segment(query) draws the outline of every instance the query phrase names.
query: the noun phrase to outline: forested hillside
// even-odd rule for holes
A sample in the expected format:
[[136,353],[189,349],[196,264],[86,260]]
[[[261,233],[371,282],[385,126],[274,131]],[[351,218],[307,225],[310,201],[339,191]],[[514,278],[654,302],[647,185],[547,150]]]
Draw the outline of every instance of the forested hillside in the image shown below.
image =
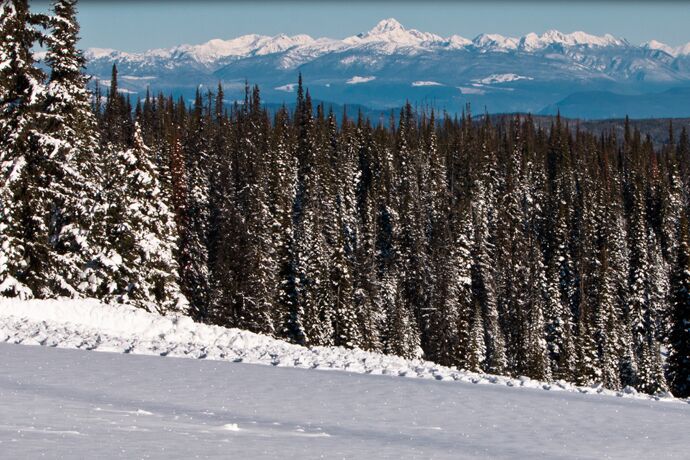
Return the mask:
[[[123,302],[160,312],[187,312],[196,320],[282,337],[299,344],[356,347],[409,357],[421,355],[438,363],[476,371],[589,384],[599,381],[612,390],[630,385],[649,394],[669,389],[677,396],[690,396],[690,255],[687,218],[690,183],[690,144],[685,130],[660,147],[627,123],[622,136],[581,132],[557,117],[550,127],[539,126],[528,116],[475,122],[468,110],[461,118],[414,111],[409,103],[389,124],[374,123],[356,113],[335,114],[322,105],[314,107],[300,75],[295,110],[280,109],[271,117],[262,105],[259,88],[247,86],[245,100],[227,109],[221,85],[213,91],[199,90],[193,102],[155,94],[134,102],[118,89],[118,72],[114,66],[109,89],[87,92],[73,0],[55,0],[52,17],[32,15],[25,0],[5,0],[0,18],[0,295],[28,298],[87,297]],[[46,45],[49,74],[37,69],[32,50],[37,41]]]

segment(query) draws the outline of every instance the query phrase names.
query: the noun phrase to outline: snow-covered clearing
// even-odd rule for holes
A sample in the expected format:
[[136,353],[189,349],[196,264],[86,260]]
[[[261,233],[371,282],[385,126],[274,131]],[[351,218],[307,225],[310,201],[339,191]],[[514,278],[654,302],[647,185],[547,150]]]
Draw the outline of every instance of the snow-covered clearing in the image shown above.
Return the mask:
[[[337,348],[307,349],[248,332],[196,324],[183,317],[162,317],[122,306],[106,306],[94,301],[0,301],[0,341],[44,346],[0,345],[0,458],[194,458],[499,458],[687,458],[687,428],[690,424],[690,405],[674,399],[651,400],[639,395],[621,393],[621,398],[596,394],[596,390],[460,372],[424,362]],[[207,359],[164,359],[152,356],[130,356],[139,353]],[[49,346],[90,349],[120,353],[90,353],[80,350],[58,349]],[[354,372],[305,371],[297,367],[349,370]],[[216,360],[271,364],[275,366],[257,366]],[[396,378],[365,373],[400,375],[423,378]],[[527,386],[518,390],[508,386]]]

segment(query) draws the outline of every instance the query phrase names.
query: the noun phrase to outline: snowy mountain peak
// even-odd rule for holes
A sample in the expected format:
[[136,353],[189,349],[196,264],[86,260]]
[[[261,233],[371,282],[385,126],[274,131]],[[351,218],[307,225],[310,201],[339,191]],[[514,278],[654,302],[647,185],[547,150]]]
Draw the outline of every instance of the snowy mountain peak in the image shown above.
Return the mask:
[[646,48],[650,50],[659,50],[664,52],[672,56],[676,56],[676,50],[670,46],[664,43],[660,42],[656,40],[650,40],[650,41],[642,44],[642,47]]
[[466,38],[459,35],[452,35],[447,39],[448,47],[452,49],[462,48],[472,44],[472,41]]
[[680,46],[674,50],[677,55],[682,56],[690,55],[690,43],[687,43],[687,44]]
[[109,57],[112,57],[116,55],[121,54],[121,52],[117,50],[109,48],[97,48],[93,47],[95,48],[90,48],[86,50],[84,54],[87,59],[97,59]]
[[530,33],[522,37],[519,41],[520,48],[529,51],[540,49],[555,45],[568,46],[584,46],[593,47],[620,46],[625,44],[625,42],[616,38],[609,34],[598,36],[586,33],[581,31],[577,31],[567,34],[552,29],[547,31],[540,36],[535,33]]
[[370,30],[366,35],[378,35],[387,33],[395,31],[405,31],[405,29],[400,22],[393,18],[388,18],[378,22],[375,27]]
[[499,51],[504,51],[513,50],[517,48],[518,41],[514,38],[508,37],[498,34],[479,34],[472,42],[475,46],[484,50]]
[[444,38],[432,33],[423,32],[413,29],[405,29],[396,19],[390,18],[381,21],[373,28],[369,31],[344,39],[343,42],[348,45],[355,45],[373,43],[383,43],[389,51],[399,47],[417,47],[423,44],[431,44],[444,42]]
[[235,56],[239,57],[251,55],[265,55],[284,51],[293,47],[313,43],[314,39],[307,35],[300,35],[290,36],[283,34],[277,35],[272,37],[253,34],[249,34],[233,39],[226,40],[214,39],[200,45],[183,45],[174,50],[183,52],[188,54],[198,62],[207,63],[220,58]]

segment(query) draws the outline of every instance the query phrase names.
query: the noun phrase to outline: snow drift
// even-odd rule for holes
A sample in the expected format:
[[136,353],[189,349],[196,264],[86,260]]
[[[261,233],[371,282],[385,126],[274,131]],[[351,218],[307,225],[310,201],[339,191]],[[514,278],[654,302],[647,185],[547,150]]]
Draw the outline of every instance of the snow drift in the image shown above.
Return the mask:
[[168,356],[250,363],[287,367],[336,370],[362,373],[510,386],[635,398],[683,402],[667,394],[652,396],[639,393],[630,387],[620,391],[607,390],[600,385],[581,387],[562,381],[550,383],[535,381],[525,377],[515,378],[475,373],[442,366],[423,360],[413,360],[355,349],[335,347],[319,347],[307,348],[243,330],[196,323],[186,316],[161,316],[125,305],[107,305],[95,300],[30,300],[0,299],[0,342],[123,353]]

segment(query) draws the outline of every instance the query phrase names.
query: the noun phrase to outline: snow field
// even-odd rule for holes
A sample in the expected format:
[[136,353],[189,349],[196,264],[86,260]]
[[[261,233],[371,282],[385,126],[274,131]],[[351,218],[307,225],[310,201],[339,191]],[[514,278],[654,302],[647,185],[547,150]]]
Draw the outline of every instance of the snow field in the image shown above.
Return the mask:
[[96,300],[75,300],[69,299],[20,301],[12,299],[0,299],[0,342],[101,351],[250,363],[286,367],[345,371],[364,374],[375,374],[446,381],[453,381],[588,394],[600,394],[627,398],[648,399],[679,403],[687,401],[673,398],[670,394],[652,396],[639,393],[630,387],[620,391],[607,390],[600,385],[580,387],[562,381],[550,383],[535,381],[525,377],[515,378],[475,373],[442,366],[423,360],[413,360],[355,349],[335,347],[319,347],[307,348],[243,330],[196,323],[184,316],[162,316],[124,305],[105,305]]
[[0,344],[0,458],[16,460],[41,458],[62,459],[191,459],[195,458],[240,459],[483,459],[688,459],[687,428],[690,424],[690,406],[635,399],[532,390],[518,391],[502,385],[479,385],[414,378],[398,378],[343,372],[318,372],[294,368],[251,365],[199,359],[163,359],[153,356],[85,352],[81,350]]

